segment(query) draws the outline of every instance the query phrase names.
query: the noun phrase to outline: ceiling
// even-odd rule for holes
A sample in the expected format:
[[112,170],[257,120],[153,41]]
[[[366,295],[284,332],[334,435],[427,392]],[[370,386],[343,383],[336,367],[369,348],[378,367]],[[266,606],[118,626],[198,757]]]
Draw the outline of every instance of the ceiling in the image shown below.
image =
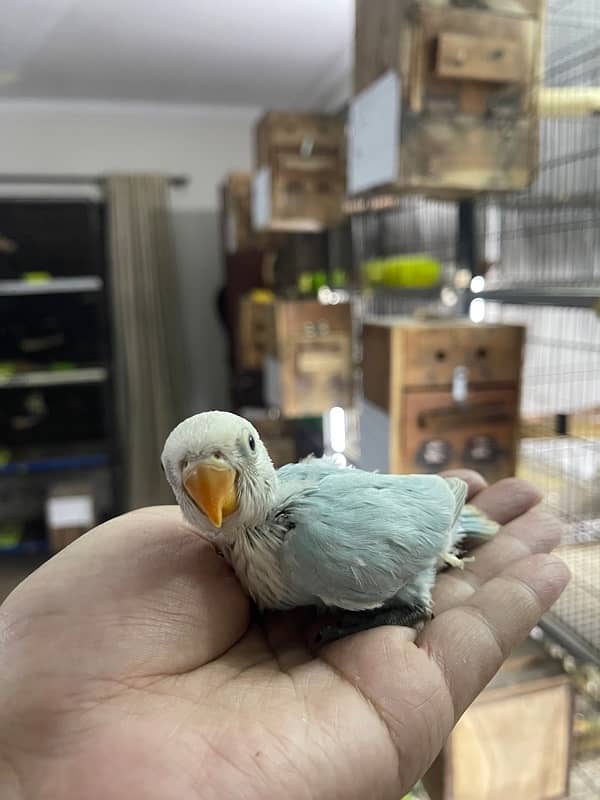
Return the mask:
[[158,103],[300,107],[329,107],[342,100],[349,83],[352,54],[353,0],[135,0],[2,0],[3,21],[0,27],[0,99],[12,99],[140,101]]

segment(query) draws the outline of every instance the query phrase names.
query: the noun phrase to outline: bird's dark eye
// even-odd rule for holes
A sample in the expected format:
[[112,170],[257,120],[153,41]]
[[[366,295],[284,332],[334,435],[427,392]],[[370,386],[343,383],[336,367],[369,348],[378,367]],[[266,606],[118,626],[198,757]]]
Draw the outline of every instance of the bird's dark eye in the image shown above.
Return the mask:
[[223,457],[223,456],[222,452],[217,450],[213,453],[213,457],[218,460],[222,459]]
[[255,452],[256,446],[255,440],[252,434],[251,435],[250,433],[248,442],[251,450],[251,451]]

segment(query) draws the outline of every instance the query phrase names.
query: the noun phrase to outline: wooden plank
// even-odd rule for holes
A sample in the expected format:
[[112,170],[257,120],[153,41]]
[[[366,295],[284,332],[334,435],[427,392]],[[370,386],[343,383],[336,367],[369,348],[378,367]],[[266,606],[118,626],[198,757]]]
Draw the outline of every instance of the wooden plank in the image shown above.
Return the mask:
[[462,79],[498,83],[518,83],[527,80],[526,69],[522,52],[516,42],[504,39],[489,37],[477,37],[470,35],[443,31],[438,37],[437,50],[436,73],[438,77],[446,79]]
[[517,384],[521,370],[523,331],[522,326],[498,325],[452,324],[432,322],[428,325],[417,327],[410,325],[406,328],[408,339],[405,367],[403,373],[403,383],[405,387],[437,387],[451,386],[456,367],[467,367],[469,384],[479,387],[484,384],[507,382]]
[[568,790],[572,709],[572,693],[567,680],[562,678],[555,682],[521,686],[521,691],[494,697],[494,692],[486,693],[460,719],[451,737],[447,750],[446,758],[451,766],[445,797],[463,800],[548,800],[566,797]]
[[390,429],[390,472],[395,473],[403,471],[403,455],[407,447],[405,418],[406,410],[406,396],[404,390],[404,378],[408,341],[406,331],[399,327],[394,327],[391,336],[392,348],[390,370],[390,384],[391,388],[390,411],[392,422]]
[[390,370],[391,348],[391,335],[390,328],[380,325],[374,325],[364,324],[362,336],[363,356],[362,360],[363,378],[363,392],[366,399],[383,410],[390,411]]

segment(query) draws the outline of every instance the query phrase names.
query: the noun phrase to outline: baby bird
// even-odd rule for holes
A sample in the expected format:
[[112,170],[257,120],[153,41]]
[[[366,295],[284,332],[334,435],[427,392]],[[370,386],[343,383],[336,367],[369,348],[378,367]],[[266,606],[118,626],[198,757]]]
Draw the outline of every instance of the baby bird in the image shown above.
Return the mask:
[[193,416],[180,423],[167,438],[161,458],[164,471],[186,520],[195,528],[213,538],[260,609],[287,609],[305,605],[339,612],[336,623],[324,627],[319,638],[323,642],[383,624],[417,625],[431,617],[433,585],[438,571],[443,565],[463,566],[456,549],[466,535],[490,537],[499,527],[472,506],[466,505],[467,484],[459,479],[428,475],[386,475],[338,466],[330,460],[313,458],[275,470],[260,436],[249,421],[228,412],[212,411]]

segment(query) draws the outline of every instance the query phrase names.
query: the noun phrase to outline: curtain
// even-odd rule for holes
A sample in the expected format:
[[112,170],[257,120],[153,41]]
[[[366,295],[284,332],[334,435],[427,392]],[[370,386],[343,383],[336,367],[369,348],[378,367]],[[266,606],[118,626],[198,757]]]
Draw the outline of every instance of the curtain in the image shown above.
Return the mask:
[[128,509],[174,501],[160,467],[160,456],[165,438],[177,421],[176,363],[174,341],[177,316],[175,262],[169,223],[169,188],[167,178],[151,175],[129,176],[114,175],[107,178],[108,233],[111,268],[111,283],[113,323],[114,380],[122,466],[122,504]]

